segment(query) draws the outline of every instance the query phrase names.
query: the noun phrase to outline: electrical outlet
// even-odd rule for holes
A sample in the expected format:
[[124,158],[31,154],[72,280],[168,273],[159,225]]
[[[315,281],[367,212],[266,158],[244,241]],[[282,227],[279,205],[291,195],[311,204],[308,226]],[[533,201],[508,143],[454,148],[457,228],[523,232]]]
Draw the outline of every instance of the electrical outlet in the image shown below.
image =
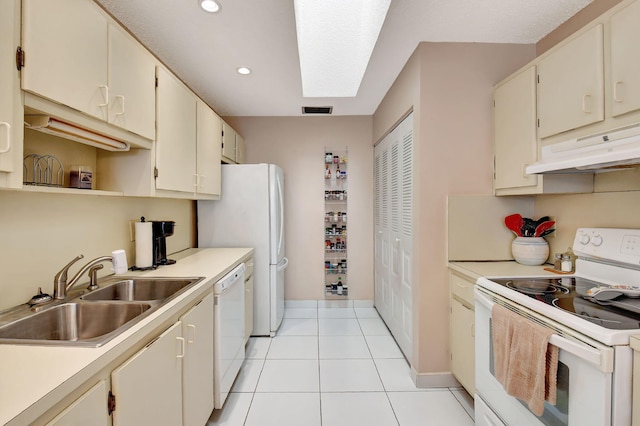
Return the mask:
[[135,240],[135,224],[136,220],[130,220],[129,223],[130,241],[130,242],[134,242]]

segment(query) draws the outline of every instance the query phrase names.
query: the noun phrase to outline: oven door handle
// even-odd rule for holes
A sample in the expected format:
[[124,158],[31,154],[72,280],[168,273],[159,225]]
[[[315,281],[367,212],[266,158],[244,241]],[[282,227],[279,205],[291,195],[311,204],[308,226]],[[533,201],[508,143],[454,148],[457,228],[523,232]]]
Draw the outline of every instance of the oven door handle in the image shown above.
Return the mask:
[[[565,351],[574,355],[579,358],[596,366],[602,371],[606,373],[613,372],[613,349],[609,348],[597,348],[586,344],[573,341],[556,334],[552,334],[549,339],[549,343]],[[487,297],[476,289],[474,293],[476,301],[487,307],[490,311],[495,303],[487,298]]]

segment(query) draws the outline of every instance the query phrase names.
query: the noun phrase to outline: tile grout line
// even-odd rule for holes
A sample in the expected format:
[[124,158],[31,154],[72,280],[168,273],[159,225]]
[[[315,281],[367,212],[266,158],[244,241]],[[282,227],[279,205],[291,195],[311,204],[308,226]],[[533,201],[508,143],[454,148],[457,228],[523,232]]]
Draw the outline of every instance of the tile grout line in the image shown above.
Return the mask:
[[358,318],[358,323],[363,334],[364,339],[371,356],[372,361],[377,374],[380,381],[386,398],[388,402],[394,417],[398,426],[401,425],[397,415],[394,407],[392,403],[388,394],[388,391],[384,382],[382,379],[378,366],[369,346],[369,343],[365,336],[360,323],[360,319],[356,314],[357,320]]
[[320,333],[319,310],[319,304],[316,307],[316,333],[318,360],[317,366],[318,376],[318,394],[319,414],[320,426],[322,426],[323,421],[322,416],[322,395],[321,388],[322,390],[321,379],[320,354]]

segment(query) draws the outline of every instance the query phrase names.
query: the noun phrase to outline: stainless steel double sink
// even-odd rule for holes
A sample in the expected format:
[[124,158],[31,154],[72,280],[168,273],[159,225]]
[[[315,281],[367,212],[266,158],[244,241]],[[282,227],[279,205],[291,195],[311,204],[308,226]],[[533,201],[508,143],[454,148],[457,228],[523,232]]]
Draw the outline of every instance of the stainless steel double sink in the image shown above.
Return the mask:
[[9,313],[0,327],[0,344],[18,344],[99,347],[140,321],[161,306],[178,296],[189,288],[201,281],[204,277],[178,278],[111,277],[101,282],[98,289],[91,291],[84,291],[59,303],[53,302],[34,311],[24,305]]

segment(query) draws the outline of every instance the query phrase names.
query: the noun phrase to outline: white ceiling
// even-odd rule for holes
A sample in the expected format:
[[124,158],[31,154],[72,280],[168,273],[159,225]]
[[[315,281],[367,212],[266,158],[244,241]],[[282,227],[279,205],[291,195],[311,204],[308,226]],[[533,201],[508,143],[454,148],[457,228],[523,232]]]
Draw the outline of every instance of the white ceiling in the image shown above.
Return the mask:
[[[587,5],[593,0],[393,0],[357,96],[350,98],[303,98],[297,47],[293,0],[219,0],[221,11],[215,14],[203,13],[197,0],[96,0],[123,24],[201,97],[222,116],[299,116],[302,106],[333,106],[333,115],[372,115],[419,42],[471,42],[531,44],[536,42]],[[237,75],[236,68],[241,66],[251,67],[253,73],[248,76]]]

